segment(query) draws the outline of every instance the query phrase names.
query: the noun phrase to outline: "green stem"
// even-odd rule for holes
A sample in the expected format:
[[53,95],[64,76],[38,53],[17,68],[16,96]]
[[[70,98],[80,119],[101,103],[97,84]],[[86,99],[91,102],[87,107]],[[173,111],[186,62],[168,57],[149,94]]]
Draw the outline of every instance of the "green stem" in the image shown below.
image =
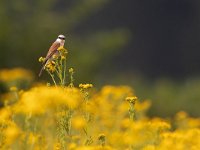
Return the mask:
[[53,75],[47,70],[47,71],[51,77],[56,87],[57,87],[57,85]]
[[63,77],[64,75],[63,79],[64,85],[66,81],[65,82],[66,76],[66,57],[64,60],[64,73]]
[[61,83],[59,84],[63,85],[63,64],[61,59],[60,61],[60,68],[61,72],[60,73],[61,79]]
[[134,106],[131,102],[130,105],[129,112],[130,120],[134,121],[135,119],[135,113]]
[[60,79],[60,83],[62,86],[62,74],[61,65],[58,60],[56,61],[58,70],[56,68],[58,77]]
[[55,70],[58,77],[60,80],[59,72],[57,68]]
[[63,87],[64,85],[64,76],[63,78],[64,74],[63,63],[62,58],[62,54],[59,50],[60,59],[59,63],[60,61],[60,65],[58,65],[58,66],[60,70],[60,83]]
[[74,80],[73,75],[75,73],[71,72],[70,75],[70,82],[69,87],[74,87],[74,83],[73,85]]

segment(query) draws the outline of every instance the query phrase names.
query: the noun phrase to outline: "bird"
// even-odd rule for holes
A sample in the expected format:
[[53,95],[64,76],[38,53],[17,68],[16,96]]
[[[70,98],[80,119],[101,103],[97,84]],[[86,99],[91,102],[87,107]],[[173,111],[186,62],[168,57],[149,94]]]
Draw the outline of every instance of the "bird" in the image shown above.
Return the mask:
[[58,52],[58,48],[60,47],[64,47],[65,41],[65,36],[63,35],[59,35],[55,42],[51,45],[45,58],[43,62],[42,68],[41,69],[39,73],[39,77],[40,77],[43,71],[44,70],[47,63],[52,57],[52,56]]

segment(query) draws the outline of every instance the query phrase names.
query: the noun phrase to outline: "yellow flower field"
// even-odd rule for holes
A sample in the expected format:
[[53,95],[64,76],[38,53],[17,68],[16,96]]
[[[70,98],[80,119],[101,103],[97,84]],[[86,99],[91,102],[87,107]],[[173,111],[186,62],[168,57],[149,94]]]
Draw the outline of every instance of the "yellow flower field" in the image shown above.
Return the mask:
[[[5,150],[11,149],[16,150],[28,149],[29,150],[49,150],[53,149],[58,150],[166,150],[200,150],[200,119],[196,118],[192,118],[185,112],[179,112],[172,118],[150,118],[145,114],[151,105],[150,100],[141,100],[137,98],[132,88],[127,86],[113,86],[107,85],[98,90],[91,84],[80,84],[78,88],[72,86],[56,86],[36,85],[26,90],[21,90],[16,87],[11,87],[9,92],[2,94],[0,99],[3,105],[0,109],[0,149]],[[8,78],[1,76],[1,82],[8,82]]]
[[[44,70],[50,75],[54,85],[47,83],[47,85],[39,83],[31,84],[34,77],[30,71],[20,68],[10,70],[6,69],[0,71],[0,90],[3,91],[0,97],[0,149],[5,150],[58,150],[166,150],[170,149],[175,150],[200,150],[200,119],[190,117],[186,112],[182,111],[178,113],[172,118],[157,118],[159,117],[149,118],[146,114],[151,105],[151,101],[147,100],[141,100],[135,95],[134,90],[128,86],[117,86],[105,85],[99,91],[91,84],[79,84],[78,88],[74,84],[74,68],[69,68],[67,77],[66,63],[67,57],[67,51],[64,47],[59,50],[60,55],[47,62],[44,66]],[[39,61],[42,62],[40,57]]]

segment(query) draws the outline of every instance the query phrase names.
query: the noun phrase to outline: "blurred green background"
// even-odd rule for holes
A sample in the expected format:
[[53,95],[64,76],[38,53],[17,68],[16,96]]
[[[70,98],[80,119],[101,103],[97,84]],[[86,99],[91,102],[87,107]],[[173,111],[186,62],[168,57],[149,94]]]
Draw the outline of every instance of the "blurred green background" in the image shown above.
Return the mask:
[[165,0],[161,1],[137,0],[113,1],[115,0],[13,0],[8,1],[0,1],[0,69],[7,68],[22,67],[33,71],[35,75],[35,81],[49,81],[45,72],[41,78],[36,77],[42,65],[38,61],[39,56],[45,56],[52,42],[56,39],[59,34],[63,34],[67,37],[65,47],[69,50],[68,61],[68,68],[72,67],[76,70],[75,79],[76,84],[81,83],[94,83],[95,87],[100,87],[106,84],[113,84],[117,85],[124,84],[132,86],[138,96],[141,100],[148,99],[152,99],[152,107],[149,113],[150,115],[165,116],[173,115],[180,110],[184,110],[195,116],[199,116],[200,112],[198,106],[200,106],[200,85],[199,70],[200,66],[199,55],[200,44],[199,40],[200,32],[200,14],[199,10],[200,2],[193,0],[189,1],[185,0]]

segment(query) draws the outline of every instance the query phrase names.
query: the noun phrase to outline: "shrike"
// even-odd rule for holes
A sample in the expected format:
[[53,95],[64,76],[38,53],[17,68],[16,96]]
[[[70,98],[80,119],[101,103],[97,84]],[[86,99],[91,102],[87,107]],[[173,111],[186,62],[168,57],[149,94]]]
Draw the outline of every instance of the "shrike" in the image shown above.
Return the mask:
[[43,65],[40,71],[39,76],[40,77],[42,73],[42,72],[45,68],[46,65],[48,61],[49,60],[53,57],[52,56],[58,52],[58,48],[61,47],[63,47],[65,42],[65,36],[63,35],[59,35],[55,42],[53,43],[49,49],[47,54],[44,60]]

